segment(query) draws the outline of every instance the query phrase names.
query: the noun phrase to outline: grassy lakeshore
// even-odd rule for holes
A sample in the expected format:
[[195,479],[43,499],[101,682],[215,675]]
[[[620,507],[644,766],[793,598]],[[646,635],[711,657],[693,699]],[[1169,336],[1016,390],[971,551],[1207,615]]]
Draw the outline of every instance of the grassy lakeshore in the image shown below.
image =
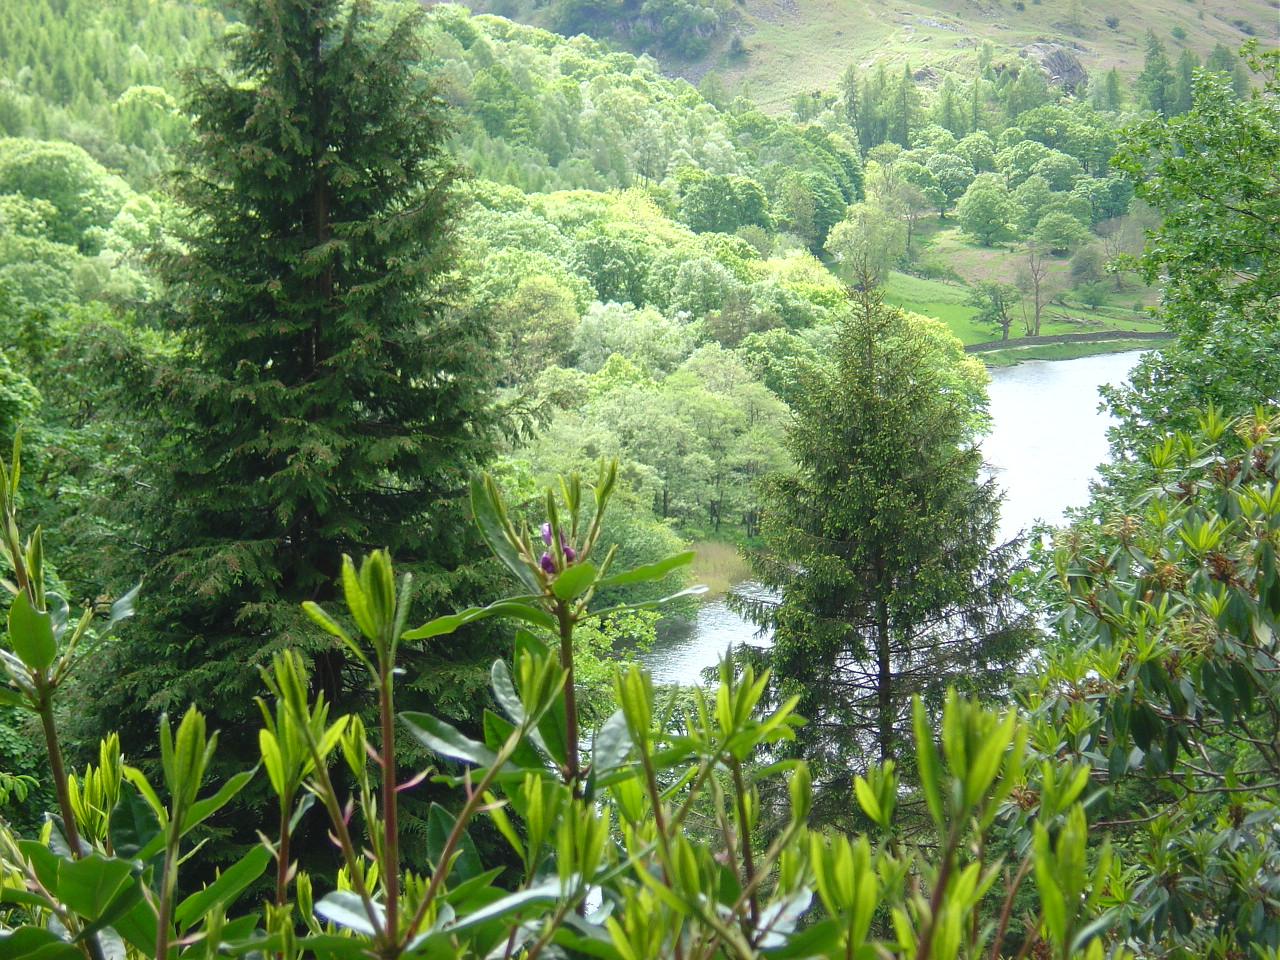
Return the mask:
[[695,558],[689,570],[694,581],[708,587],[706,598],[717,598],[724,595],[732,585],[750,577],[750,565],[740,552],[736,544],[725,541],[701,541],[693,543]]
[[1027,360],[1065,360],[1098,355],[1148,349],[1158,349],[1163,341],[1141,340],[1106,340],[1106,341],[1035,345],[1018,348],[1002,349],[975,354],[988,367],[1011,366]]

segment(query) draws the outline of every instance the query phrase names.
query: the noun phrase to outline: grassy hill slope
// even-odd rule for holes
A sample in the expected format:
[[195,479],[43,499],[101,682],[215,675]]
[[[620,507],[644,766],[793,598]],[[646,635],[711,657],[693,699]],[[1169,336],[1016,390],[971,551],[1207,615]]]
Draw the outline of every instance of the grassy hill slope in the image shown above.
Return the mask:
[[[1032,42],[1056,42],[1070,47],[1090,74],[1116,66],[1123,74],[1136,74],[1142,67],[1144,34],[1151,28],[1164,41],[1173,60],[1185,46],[1204,56],[1219,42],[1234,50],[1252,35],[1273,44],[1280,33],[1280,0],[1142,0],[1141,4],[1119,5],[1093,0],[821,0],[737,0],[727,23],[712,40],[709,54],[693,62],[657,55],[665,71],[696,82],[710,70],[718,72],[727,91],[748,87],[751,97],[770,113],[786,110],[795,94],[833,88],[847,64],[869,65],[883,59],[894,65],[909,62],[914,69],[952,70],[971,75],[976,52],[985,41],[994,45],[994,63],[1016,59],[1018,50]],[[510,0],[485,0],[501,4],[504,15],[542,24],[554,6],[534,10]]]

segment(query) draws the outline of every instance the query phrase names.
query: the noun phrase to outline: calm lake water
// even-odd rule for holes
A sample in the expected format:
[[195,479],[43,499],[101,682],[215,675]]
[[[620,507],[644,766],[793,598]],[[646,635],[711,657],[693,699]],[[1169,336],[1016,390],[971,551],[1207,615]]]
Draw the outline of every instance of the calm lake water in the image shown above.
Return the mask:
[[[1059,522],[1066,508],[1085,504],[1089,485],[1108,452],[1106,432],[1110,419],[1099,411],[1098,387],[1123,381],[1141,353],[1136,351],[1061,361],[1029,361],[1016,366],[992,369],[989,391],[993,430],[981,443],[985,457],[1005,495],[1001,513],[1001,535],[1007,539],[1039,520]],[[700,670],[715,664],[730,644],[768,645],[768,638],[757,635],[755,627],[730,610],[722,600],[702,603],[695,621],[665,629],[643,660],[657,683],[698,683]],[[738,593],[762,595],[762,585],[749,582],[737,585]]]

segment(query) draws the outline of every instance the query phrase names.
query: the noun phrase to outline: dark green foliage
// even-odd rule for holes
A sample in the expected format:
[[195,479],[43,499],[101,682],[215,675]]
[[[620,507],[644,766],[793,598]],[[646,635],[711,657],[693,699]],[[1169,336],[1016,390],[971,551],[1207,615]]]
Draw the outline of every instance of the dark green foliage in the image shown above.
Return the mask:
[[752,605],[753,618],[776,629],[771,663],[783,694],[799,694],[799,711],[811,721],[797,736],[818,780],[832,787],[823,817],[837,817],[847,794],[851,769],[861,768],[868,756],[893,757],[905,750],[907,709],[914,693],[937,706],[948,683],[992,694],[1004,688],[1028,635],[1009,593],[1008,578],[1016,558],[1015,546],[993,547],[999,498],[992,483],[979,480],[983,456],[973,443],[975,418],[973,370],[960,361],[959,343],[865,294],[842,322],[831,363],[808,365],[792,398],[796,415],[786,442],[796,470],[769,475],[762,488],[764,550],[753,563],[761,580],[782,590],[781,602]]
[[753,225],[769,229],[771,223],[765,193],[758,183],[746,177],[710,173],[694,167],[682,167],[675,171],[674,178],[679,187],[679,218],[694,231],[731,233],[743,226]]
[[1173,69],[1164,46],[1152,30],[1148,30],[1146,36],[1146,49],[1143,70],[1136,80],[1136,86],[1147,107],[1157,113],[1167,116],[1174,112],[1175,104],[1175,78]]
[[1226,958],[1273,951],[1280,942],[1280,928],[1267,905],[1275,895],[1274,864],[1280,857],[1274,823],[1280,807],[1277,702],[1277,652],[1273,637],[1280,610],[1280,573],[1274,533],[1280,524],[1278,411],[1259,407],[1233,423],[1210,409],[1194,428],[1161,438],[1148,433],[1149,446],[1129,463],[1127,480],[1098,489],[1094,502],[1058,540],[1053,604],[1061,630],[1037,670],[1035,743],[1054,756],[1086,759],[1111,788],[1101,812],[1132,871],[1121,898],[1131,912],[1130,933],[1139,955]]
[[[488,374],[483,327],[459,322],[450,310],[451,224],[456,168],[442,149],[447,132],[440,103],[415,65],[419,12],[393,6],[384,21],[365,0],[245,0],[237,6],[244,24],[228,37],[230,70],[193,72],[188,100],[197,133],[188,168],[176,177],[176,195],[191,213],[182,247],[160,262],[185,352],[155,374],[155,387],[135,401],[146,443],[130,502],[149,586],[142,624],[94,675],[93,714],[123,724],[130,751],[150,740],[157,712],[198,700],[233,737],[259,684],[257,666],[287,642],[311,650],[321,663],[316,674],[334,702],[351,698],[342,653],[299,628],[298,602],[333,596],[339,554],[386,546],[419,575],[418,595],[431,610],[475,596],[477,574],[469,540],[459,535],[467,477],[489,449],[490,422],[482,389]],[[471,707],[466,671],[454,663],[446,685],[431,669],[417,672],[410,684]]]
[[580,33],[616,38],[638,51],[664,53],[685,59],[698,59],[707,53],[710,40],[722,29],[729,6],[726,2],[701,2],[697,0],[644,0],[638,3],[615,0],[556,0],[552,7],[550,27],[565,37]]

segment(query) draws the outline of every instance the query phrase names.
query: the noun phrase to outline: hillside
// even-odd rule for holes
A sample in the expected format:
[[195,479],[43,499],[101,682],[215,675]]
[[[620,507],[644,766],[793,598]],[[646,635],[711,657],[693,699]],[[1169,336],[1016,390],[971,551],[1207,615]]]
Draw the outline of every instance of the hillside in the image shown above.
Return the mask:
[[1011,60],[1029,43],[1050,42],[1068,46],[1090,74],[1115,67],[1123,74],[1136,74],[1142,67],[1145,32],[1151,28],[1166,43],[1174,60],[1182,49],[1191,49],[1203,59],[1218,43],[1234,49],[1253,35],[1265,42],[1276,40],[1280,25],[1277,0],[1144,0],[1143,4],[1118,7],[1093,0],[756,0],[738,0],[730,9],[721,8],[717,24],[690,27],[705,36],[706,54],[691,59],[646,38],[633,24],[621,38],[614,28],[630,5],[594,4],[592,20],[565,13],[575,0],[534,8],[507,0],[488,0],[472,6],[552,28],[571,23],[596,36],[608,35],[653,54],[666,72],[696,82],[714,69],[727,91],[747,89],[754,101],[771,113],[785,109],[797,93],[835,89],[841,72],[851,63],[865,66],[884,60],[894,65],[908,63],[925,78],[951,71],[970,77],[976,52],[988,41],[993,47],[993,63]]

